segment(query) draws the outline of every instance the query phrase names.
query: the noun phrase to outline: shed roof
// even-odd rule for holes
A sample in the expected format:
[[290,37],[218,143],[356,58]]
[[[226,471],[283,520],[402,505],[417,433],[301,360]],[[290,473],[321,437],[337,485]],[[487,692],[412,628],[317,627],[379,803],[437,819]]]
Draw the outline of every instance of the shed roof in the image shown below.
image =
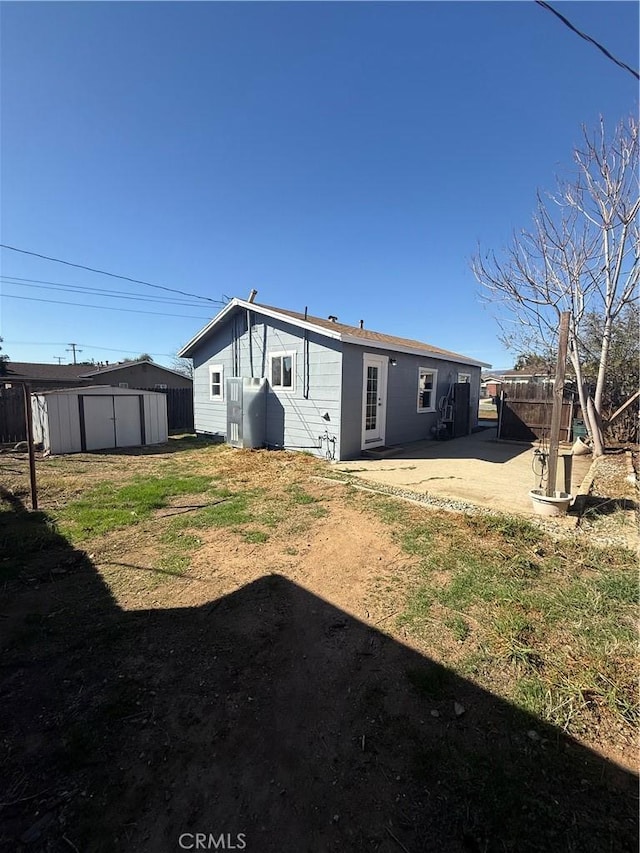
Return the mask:
[[310,330],[345,343],[450,360],[462,364],[490,368],[489,364],[472,359],[467,356],[440,348],[416,340],[394,336],[302,313],[234,298],[204,327],[177,354],[181,357],[190,357],[204,339],[236,308],[241,308],[291,323],[297,327]]

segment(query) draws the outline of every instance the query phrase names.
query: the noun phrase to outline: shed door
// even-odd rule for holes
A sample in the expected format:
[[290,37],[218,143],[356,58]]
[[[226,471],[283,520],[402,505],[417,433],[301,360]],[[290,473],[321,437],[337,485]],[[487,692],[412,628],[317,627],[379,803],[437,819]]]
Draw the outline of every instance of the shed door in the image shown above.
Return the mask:
[[114,448],[116,444],[113,396],[83,395],[85,440],[87,451],[93,450]]
[[114,395],[115,434],[117,447],[141,446],[140,397],[136,395]]
[[363,449],[384,445],[386,428],[387,388],[387,378],[388,362],[387,357],[364,353],[363,364],[362,445]]

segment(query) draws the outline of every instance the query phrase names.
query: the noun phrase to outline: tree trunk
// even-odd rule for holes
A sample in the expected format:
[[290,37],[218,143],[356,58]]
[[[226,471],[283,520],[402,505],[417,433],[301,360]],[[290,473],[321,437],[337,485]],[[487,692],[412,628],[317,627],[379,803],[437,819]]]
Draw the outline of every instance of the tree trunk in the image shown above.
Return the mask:
[[587,398],[582,377],[582,367],[580,361],[575,352],[575,347],[571,346],[569,352],[569,357],[575,373],[580,405],[584,421],[589,438],[593,441],[593,432],[588,413]]
[[604,455],[604,449],[602,433],[602,423],[599,415],[595,407],[593,399],[589,396],[587,403],[588,420],[590,421],[593,433],[592,437],[593,443],[593,454],[594,458],[599,457]]
[[606,373],[613,321],[610,312],[606,317],[604,325],[597,380],[594,398],[594,406],[597,413],[601,418],[602,410],[602,400],[604,389]]

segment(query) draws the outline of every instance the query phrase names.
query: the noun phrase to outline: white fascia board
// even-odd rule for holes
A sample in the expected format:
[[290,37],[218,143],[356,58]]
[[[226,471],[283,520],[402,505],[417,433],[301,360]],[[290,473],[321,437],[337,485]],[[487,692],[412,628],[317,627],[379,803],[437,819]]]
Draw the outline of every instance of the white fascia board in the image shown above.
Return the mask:
[[177,357],[189,357],[194,347],[214,329],[219,323],[223,321],[234,308],[239,307],[257,314],[281,321],[300,328],[317,333],[336,340],[341,340],[340,333],[316,325],[310,322],[298,319],[271,309],[235,297],[224,308],[183,347],[177,353]]
[[477,367],[491,367],[490,364],[469,359],[462,356],[450,357],[443,353],[429,352],[422,349],[400,345],[393,343],[382,342],[343,335],[340,339],[345,343],[375,349],[380,349],[395,352],[403,353],[445,361],[449,361],[454,363]]
[[194,346],[198,343],[225,317],[235,308],[238,300],[233,299],[205,326],[186,344],[178,351],[177,356],[182,358],[186,357],[190,357],[190,352]]

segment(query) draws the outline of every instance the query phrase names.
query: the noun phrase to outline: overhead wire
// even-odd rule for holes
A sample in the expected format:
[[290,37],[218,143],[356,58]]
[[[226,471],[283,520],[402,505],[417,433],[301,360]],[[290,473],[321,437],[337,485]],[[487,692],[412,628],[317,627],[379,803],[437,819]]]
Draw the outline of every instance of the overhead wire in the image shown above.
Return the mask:
[[211,320],[210,316],[206,317],[191,315],[186,315],[171,313],[147,311],[143,311],[138,309],[130,309],[112,306],[104,306],[58,300],[52,300],[34,297],[26,297],[9,294],[4,294],[1,298],[61,305],[67,305],[77,307],[91,308],[101,310],[108,310],[127,313],[131,313],[170,317],[177,318],[175,317],[203,320]]
[[[202,308],[201,303],[188,302],[170,297],[165,297],[153,295],[146,295],[128,294],[118,291],[100,288],[94,288],[87,285],[76,285],[68,283],[53,282],[0,275],[0,282],[5,285],[50,290],[56,292],[63,291],[88,295],[94,295],[106,298],[179,305],[183,307]],[[224,304],[220,301],[219,305]]]
[[81,264],[49,256],[29,250],[23,249],[6,244],[0,243],[0,248],[26,255],[31,256],[72,267],[89,271],[95,273],[161,290],[180,294],[180,295],[215,303],[220,301],[212,298],[191,293],[178,289],[118,274]]
[[623,69],[629,72],[638,80],[640,80],[640,74],[624,62],[618,59],[596,40],[587,34],[581,31],[575,26],[563,15],[544,0],[535,0],[536,4],[549,11],[559,19],[572,31],[580,37],[593,45],[605,55],[610,60]]
[[[63,346],[68,346],[68,342],[21,341],[5,339],[3,343],[8,346],[48,346],[52,347]],[[89,349],[126,354],[138,353],[138,349],[133,349],[106,347],[80,342],[75,345],[84,349]],[[151,352],[145,349],[144,351],[153,356],[175,358],[175,353],[167,353]]]

